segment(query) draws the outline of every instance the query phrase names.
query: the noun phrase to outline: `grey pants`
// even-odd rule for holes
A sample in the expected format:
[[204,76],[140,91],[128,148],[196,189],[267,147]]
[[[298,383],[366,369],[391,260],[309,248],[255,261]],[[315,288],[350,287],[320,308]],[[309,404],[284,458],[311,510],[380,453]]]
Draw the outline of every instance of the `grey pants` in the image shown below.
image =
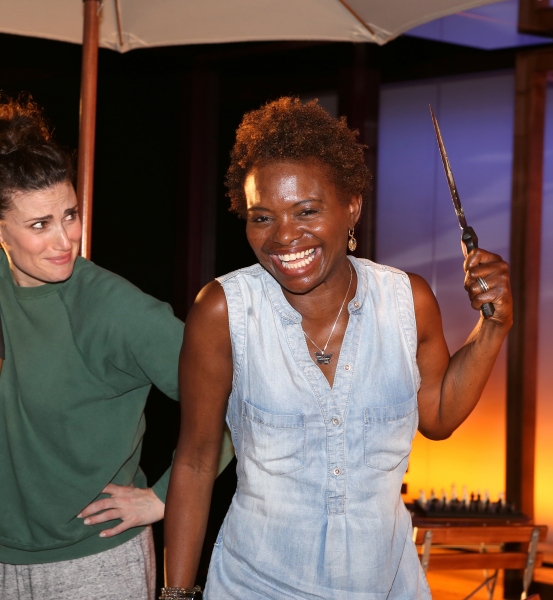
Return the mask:
[[147,527],[142,533],[118,547],[93,555],[79,559],[49,563],[26,565],[15,565],[0,563],[0,600],[119,600],[126,598],[137,600],[154,600],[155,592],[155,559],[151,527]]

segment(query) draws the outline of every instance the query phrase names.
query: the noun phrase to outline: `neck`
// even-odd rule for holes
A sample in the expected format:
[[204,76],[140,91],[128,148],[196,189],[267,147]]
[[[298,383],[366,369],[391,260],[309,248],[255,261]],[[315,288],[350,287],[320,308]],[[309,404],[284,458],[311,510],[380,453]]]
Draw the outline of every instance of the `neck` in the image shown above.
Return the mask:
[[323,322],[334,320],[344,300],[346,304],[355,296],[357,285],[357,273],[346,256],[343,266],[336,270],[336,274],[305,294],[295,294],[283,288],[283,294],[292,307],[300,313],[304,320]]

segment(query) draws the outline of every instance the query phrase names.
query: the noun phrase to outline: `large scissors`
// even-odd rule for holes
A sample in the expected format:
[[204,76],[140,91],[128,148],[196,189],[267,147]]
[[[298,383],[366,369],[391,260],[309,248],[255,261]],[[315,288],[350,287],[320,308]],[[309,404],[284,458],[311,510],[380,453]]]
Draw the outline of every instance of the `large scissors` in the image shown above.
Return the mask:
[[[438,123],[431,105],[429,106],[441,157],[447,181],[454,207],[462,233],[461,239],[465,246],[467,254],[478,247],[478,238],[473,228],[468,226],[464,212],[461,203],[449,161],[445,148]],[[490,317],[494,314],[495,310],[492,303],[486,303],[481,306],[481,311],[484,317]],[[483,292],[487,291],[489,288],[484,278],[478,277],[477,280]]]

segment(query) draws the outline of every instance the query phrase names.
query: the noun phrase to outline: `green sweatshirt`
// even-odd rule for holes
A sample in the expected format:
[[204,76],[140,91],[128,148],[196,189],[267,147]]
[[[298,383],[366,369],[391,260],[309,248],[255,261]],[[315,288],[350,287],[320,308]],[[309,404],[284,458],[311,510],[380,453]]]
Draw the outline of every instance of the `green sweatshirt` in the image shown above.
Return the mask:
[[[0,251],[0,307],[6,347],[6,357],[0,377],[0,563],[30,564],[74,559],[104,551],[126,542],[143,530],[136,527],[112,538],[100,538],[98,533],[116,522],[87,526],[77,516],[84,507],[99,497],[102,489],[109,483],[147,487],[146,479],[139,465],[145,423],[143,409],[152,383],[171,398],[177,399],[177,366],[184,324],[173,316],[170,306],[145,294],[128,282],[82,258],[78,258],[71,278],[64,283],[22,288],[14,284],[6,256]],[[169,471],[152,487],[159,498],[165,500],[169,477]],[[233,454],[226,439],[220,466],[225,467]]]

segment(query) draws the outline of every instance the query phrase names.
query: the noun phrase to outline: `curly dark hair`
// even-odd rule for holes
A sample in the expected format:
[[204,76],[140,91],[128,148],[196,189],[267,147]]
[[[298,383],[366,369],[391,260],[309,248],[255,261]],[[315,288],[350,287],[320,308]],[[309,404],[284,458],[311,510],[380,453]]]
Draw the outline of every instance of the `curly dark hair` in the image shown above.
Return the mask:
[[73,182],[75,173],[73,156],[54,141],[41,109],[32,99],[30,95],[21,95],[15,100],[0,93],[0,219],[11,208],[14,193],[42,190],[66,181]]
[[277,161],[302,161],[313,159],[321,161],[328,169],[332,181],[343,198],[365,193],[369,185],[370,175],[364,159],[365,146],[357,141],[358,132],[348,128],[345,117],[333,118],[314,100],[303,102],[297,97],[282,97],[266,104],[259,109],[246,113],[237,131],[236,141],[231,153],[231,161],[226,178],[227,193],[231,201],[230,210],[243,217],[246,213],[246,201],[244,189],[245,179],[252,168]]

